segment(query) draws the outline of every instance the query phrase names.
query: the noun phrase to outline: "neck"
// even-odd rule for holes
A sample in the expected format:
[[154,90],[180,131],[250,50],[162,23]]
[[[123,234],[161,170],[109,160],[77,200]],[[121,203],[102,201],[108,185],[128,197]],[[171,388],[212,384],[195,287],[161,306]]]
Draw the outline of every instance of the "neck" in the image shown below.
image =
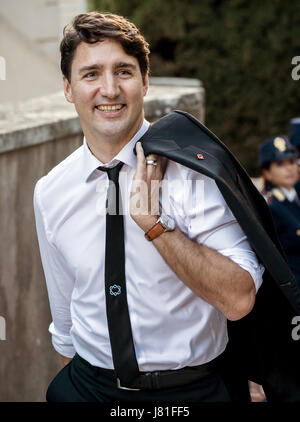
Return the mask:
[[292,190],[294,186],[280,186],[283,188],[287,190],[287,191],[291,191]]
[[128,133],[124,136],[120,133],[115,139],[111,136],[105,137],[102,136],[101,139],[95,134],[90,133],[87,131],[83,130],[86,140],[88,146],[93,155],[104,164],[109,162],[123,149],[125,145],[129,143],[134,136],[140,129],[143,123],[143,118],[137,127],[134,127],[130,133]]
[[123,142],[119,142],[115,144],[110,141],[105,143],[103,142],[94,142],[90,139],[91,138],[86,136],[86,141],[89,148],[93,155],[100,161],[104,164],[110,162],[121,150],[129,141],[129,140]]

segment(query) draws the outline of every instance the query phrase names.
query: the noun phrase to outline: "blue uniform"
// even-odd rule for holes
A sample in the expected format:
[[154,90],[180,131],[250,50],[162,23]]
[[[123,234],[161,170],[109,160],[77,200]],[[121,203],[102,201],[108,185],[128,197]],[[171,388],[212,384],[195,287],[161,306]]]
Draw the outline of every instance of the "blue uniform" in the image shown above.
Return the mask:
[[[296,198],[291,201],[286,197],[285,190],[267,183],[267,199],[280,242],[284,250],[290,267],[295,277],[300,289],[300,199],[300,181],[294,186],[297,193]],[[271,138],[259,145],[259,150],[258,163],[261,168],[268,168],[269,164],[276,161],[280,161],[285,159],[297,157],[297,148],[291,142],[288,136],[284,135],[280,135]],[[297,129],[294,123],[293,130],[294,138],[298,133],[300,126],[297,120]]]
[[299,181],[296,183],[295,188],[299,198],[300,198],[300,178]]
[[299,197],[291,201],[287,199],[283,191],[279,188],[273,188],[268,195],[268,201],[279,239],[282,245],[287,257],[289,265],[296,279],[297,283],[300,289],[300,202]]

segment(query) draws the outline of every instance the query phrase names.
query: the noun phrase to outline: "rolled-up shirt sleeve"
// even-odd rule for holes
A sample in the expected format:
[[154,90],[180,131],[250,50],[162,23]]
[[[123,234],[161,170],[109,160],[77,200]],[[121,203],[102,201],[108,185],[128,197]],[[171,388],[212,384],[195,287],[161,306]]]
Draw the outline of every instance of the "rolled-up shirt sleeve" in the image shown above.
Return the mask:
[[255,253],[254,253],[245,237],[241,237],[238,243],[238,246],[233,248],[227,248],[218,250],[218,252],[232,260],[245,270],[249,272],[253,279],[255,286],[257,292],[262,283],[262,278],[264,271],[264,266],[259,263]]
[[[264,271],[264,266],[259,262],[257,257],[250,245],[245,234],[225,201],[214,180],[205,176],[201,175],[203,186],[202,205],[198,203],[196,208],[192,209],[190,213],[186,216],[188,229],[188,235],[198,243],[216,250],[223,255],[226,256],[250,273],[253,279],[257,291],[262,283],[262,278]],[[199,173],[197,176],[192,172],[194,177],[199,177]],[[195,197],[191,202],[195,203]]]
[[72,292],[74,287],[74,280],[69,272],[63,257],[50,240],[51,234],[48,230],[44,211],[41,202],[40,188],[43,179],[40,179],[35,186],[34,196],[33,200],[37,233],[42,263],[47,286],[51,313],[52,317],[52,321],[49,327],[49,331],[52,336],[52,342],[53,346],[58,353],[64,356],[71,358],[75,355],[75,350],[71,340],[70,331],[72,324],[70,308]]

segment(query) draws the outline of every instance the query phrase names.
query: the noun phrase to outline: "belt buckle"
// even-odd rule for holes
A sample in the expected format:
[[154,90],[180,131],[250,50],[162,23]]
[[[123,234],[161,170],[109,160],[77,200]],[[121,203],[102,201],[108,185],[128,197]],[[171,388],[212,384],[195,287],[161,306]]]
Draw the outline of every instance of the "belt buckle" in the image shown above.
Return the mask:
[[120,380],[121,379],[117,378],[117,388],[119,389],[128,390],[135,391],[139,391],[142,389],[132,388],[121,386]]

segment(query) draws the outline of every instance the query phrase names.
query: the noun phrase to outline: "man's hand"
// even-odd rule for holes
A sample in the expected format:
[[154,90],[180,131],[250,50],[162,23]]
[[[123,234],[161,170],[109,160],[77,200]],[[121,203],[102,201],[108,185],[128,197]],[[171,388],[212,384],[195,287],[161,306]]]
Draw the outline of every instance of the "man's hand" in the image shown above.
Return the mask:
[[[230,320],[237,320],[248,314],[254,306],[256,289],[251,275],[228,257],[224,256],[215,250],[199,244],[186,236],[177,226],[174,231],[166,232],[154,239],[152,243],[165,261],[183,283],[187,286],[198,296],[219,310]],[[157,160],[157,166],[147,165],[143,150],[140,142],[136,144],[137,158],[137,169],[132,182],[130,205],[130,214],[133,219],[146,233],[155,223],[159,214],[159,183],[163,177],[162,158],[152,154],[146,158]]]
[[160,183],[163,177],[164,171],[162,163],[162,157],[152,154],[146,157],[148,159],[152,159],[156,161],[157,165],[147,164],[143,149],[140,142],[137,142],[136,146],[137,158],[137,168],[132,182],[130,204],[130,212],[131,216],[138,226],[146,232],[149,229],[154,225],[160,213],[159,210],[159,197]]
[[251,397],[251,401],[254,402],[261,402],[265,400],[266,398],[264,391],[262,386],[251,381],[248,382],[249,386],[249,389]]

